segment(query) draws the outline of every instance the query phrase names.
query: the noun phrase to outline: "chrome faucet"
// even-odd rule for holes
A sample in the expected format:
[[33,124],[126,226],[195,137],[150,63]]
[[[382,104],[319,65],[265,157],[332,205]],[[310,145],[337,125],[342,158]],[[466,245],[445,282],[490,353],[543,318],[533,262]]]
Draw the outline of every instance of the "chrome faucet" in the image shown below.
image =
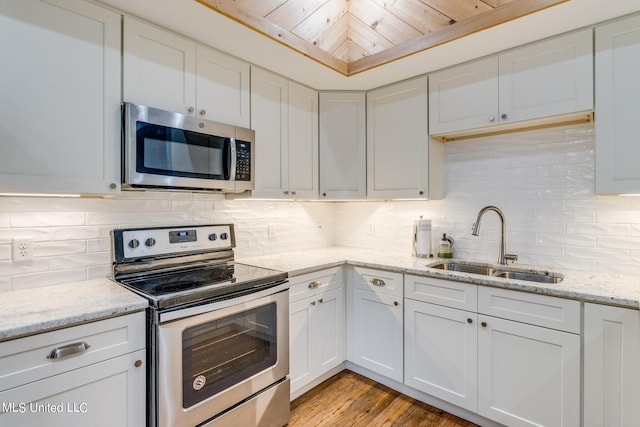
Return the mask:
[[499,253],[498,262],[499,265],[506,265],[508,260],[514,262],[518,260],[518,256],[514,254],[505,254],[505,221],[503,212],[498,208],[494,206],[486,206],[479,211],[476,221],[473,225],[471,234],[475,236],[479,236],[479,229],[481,221],[482,216],[488,211],[493,211],[497,213],[501,221],[501,233]]

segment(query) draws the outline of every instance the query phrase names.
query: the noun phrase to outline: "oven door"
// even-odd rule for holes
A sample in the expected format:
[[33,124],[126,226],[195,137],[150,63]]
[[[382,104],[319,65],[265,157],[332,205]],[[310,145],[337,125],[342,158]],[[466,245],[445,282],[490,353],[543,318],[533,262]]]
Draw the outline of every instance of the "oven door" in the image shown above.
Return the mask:
[[277,287],[271,290],[271,294],[246,301],[251,295],[212,304],[212,311],[160,324],[158,328],[157,354],[158,426],[165,427],[195,426],[206,421],[272,385],[286,378],[289,372],[288,338],[288,289],[276,293]]

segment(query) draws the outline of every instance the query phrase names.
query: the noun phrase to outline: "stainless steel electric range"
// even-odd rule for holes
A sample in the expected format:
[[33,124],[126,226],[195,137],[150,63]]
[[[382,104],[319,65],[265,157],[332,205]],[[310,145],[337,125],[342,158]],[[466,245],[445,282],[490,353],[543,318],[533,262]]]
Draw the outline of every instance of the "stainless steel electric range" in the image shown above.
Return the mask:
[[289,286],[286,273],[234,262],[235,235],[233,224],[117,229],[113,231],[113,275],[116,282],[149,300],[148,319],[148,425],[155,427],[240,426],[279,427],[287,423],[289,418],[288,294]]

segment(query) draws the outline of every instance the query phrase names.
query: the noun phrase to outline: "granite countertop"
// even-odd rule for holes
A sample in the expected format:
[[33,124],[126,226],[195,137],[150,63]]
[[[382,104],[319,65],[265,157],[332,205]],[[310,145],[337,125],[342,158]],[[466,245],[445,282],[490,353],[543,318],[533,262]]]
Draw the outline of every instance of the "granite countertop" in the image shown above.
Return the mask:
[[149,305],[147,300],[127,290],[108,279],[95,279],[84,281],[22,290],[2,292],[0,296],[0,341],[43,332],[143,310]]
[[330,247],[303,251],[289,252],[262,256],[237,259],[238,262],[289,272],[289,276],[293,277],[307,273],[348,263],[355,266],[380,269],[443,279],[463,281],[480,285],[498,287],[583,301],[612,305],[635,309],[640,309],[640,278],[633,276],[616,275],[565,269],[550,269],[542,267],[525,265],[518,263],[509,265],[509,269],[516,269],[524,271],[541,270],[564,276],[559,284],[548,284],[435,269],[427,267],[443,261],[436,258],[418,258],[409,254],[344,247]]

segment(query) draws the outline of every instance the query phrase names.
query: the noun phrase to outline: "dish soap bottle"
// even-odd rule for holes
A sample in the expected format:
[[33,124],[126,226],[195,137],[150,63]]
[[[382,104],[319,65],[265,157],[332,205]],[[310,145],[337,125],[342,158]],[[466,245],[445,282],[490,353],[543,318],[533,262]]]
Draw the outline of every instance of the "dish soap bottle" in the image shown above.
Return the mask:
[[442,238],[440,241],[438,247],[438,254],[437,254],[439,258],[453,258],[453,239],[447,236],[444,232]]

